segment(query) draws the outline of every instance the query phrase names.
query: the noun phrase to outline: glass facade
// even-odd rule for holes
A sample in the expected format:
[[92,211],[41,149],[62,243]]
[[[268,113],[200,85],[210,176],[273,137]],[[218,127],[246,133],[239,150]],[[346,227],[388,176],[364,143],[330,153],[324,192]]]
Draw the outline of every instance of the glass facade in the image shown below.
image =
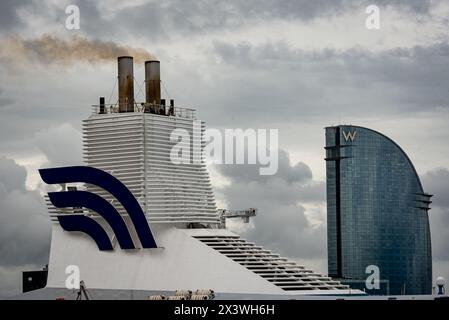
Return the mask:
[[[373,294],[430,294],[432,289],[432,269],[430,232],[428,216],[431,195],[424,193],[420,180],[410,160],[401,148],[389,138],[373,130],[356,126],[326,127],[327,210],[328,226],[328,268],[329,276],[341,279],[355,288],[359,288]],[[372,273],[369,266],[377,266],[379,271],[379,279],[375,276],[368,279],[372,286],[366,286],[366,280]],[[373,280],[379,280],[379,290]]]

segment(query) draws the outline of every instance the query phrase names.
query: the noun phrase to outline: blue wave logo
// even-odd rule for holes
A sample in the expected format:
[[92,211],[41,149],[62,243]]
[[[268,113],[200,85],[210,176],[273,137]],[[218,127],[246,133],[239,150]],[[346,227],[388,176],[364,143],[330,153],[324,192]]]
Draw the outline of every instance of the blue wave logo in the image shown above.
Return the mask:
[[[44,182],[48,184],[79,183],[86,183],[95,185],[107,191],[117,199],[125,209],[131,220],[134,226],[139,239],[143,248],[156,248],[157,246],[148,223],[140,205],[128,188],[116,178],[107,172],[92,167],[80,166],[68,167],[41,169],[39,171],[41,177]],[[84,191],[63,191],[61,192],[49,192],[48,195],[51,203],[57,208],[80,207],[86,208],[96,212],[109,224],[115,235],[119,244],[122,249],[136,249],[130,234],[124,221],[116,209],[107,201],[101,197],[93,193]],[[96,243],[100,250],[114,250],[108,235],[102,226],[94,220],[82,214],[74,215],[59,215],[57,218],[62,228],[67,231],[77,231],[82,232],[90,236]]]

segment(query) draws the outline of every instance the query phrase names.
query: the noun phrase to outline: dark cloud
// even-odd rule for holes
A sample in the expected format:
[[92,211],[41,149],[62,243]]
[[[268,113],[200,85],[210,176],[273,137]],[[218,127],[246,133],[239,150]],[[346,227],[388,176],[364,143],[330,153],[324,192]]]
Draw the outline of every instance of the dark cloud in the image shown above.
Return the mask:
[[[420,15],[427,15],[432,7],[432,0],[378,0],[376,1],[370,1],[374,4],[385,7],[386,6],[392,6],[397,8],[400,10],[406,10],[412,13]],[[369,4],[370,0],[364,2]]]
[[167,40],[168,36],[164,27],[166,23],[170,23],[169,18],[169,11],[165,11],[164,7],[170,5],[158,1],[137,6],[126,7],[118,11],[111,17],[105,18],[97,6],[98,2],[93,0],[79,0],[74,3],[79,6],[81,19],[81,32],[90,36],[94,35],[108,38],[111,37],[116,41],[120,42],[120,39],[125,39],[131,36],[143,37],[149,41],[154,41],[163,39]]
[[215,165],[218,171],[232,182],[229,186],[217,189],[219,196],[224,199],[230,209],[239,209],[253,207],[258,208],[258,214],[252,221],[255,226],[244,232],[242,236],[287,256],[302,259],[322,257],[326,255],[326,231],[323,225],[316,227],[311,225],[306,215],[306,210],[302,204],[313,203],[322,203],[324,199],[322,184],[317,182],[313,181],[310,168],[305,163],[299,163],[295,165],[290,164],[288,153],[280,150],[279,157],[279,168],[278,173],[272,176],[260,176],[256,166],[250,165]]
[[[432,242],[432,247],[433,257],[435,261],[445,261],[449,263],[449,252],[448,248],[449,238],[449,207],[434,207],[429,213],[430,226],[431,230]],[[447,272],[449,276],[449,268]]]
[[425,191],[434,195],[432,199],[433,202],[431,206],[433,208],[429,211],[429,215],[431,227],[433,253],[436,260],[443,260],[449,262],[449,252],[448,248],[449,238],[449,170],[445,168],[439,168],[428,172],[422,176],[422,182]]
[[[41,267],[48,263],[49,248],[50,242],[50,219],[44,206],[42,197],[36,192],[30,191],[25,189],[25,182],[26,172],[24,168],[18,165],[13,161],[0,156],[0,201],[1,205],[0,212],[0,294],[8,295],[5,288],[15,293],[20,286],[20,282],[11,283],[10,276],[17,280],[21,272],[25,267],[36,266]],[[15,289],[11,288],[12,284]]]
[[266,175],[260,175],[259,170],[260,166],[258,164],[254,165],[234,165],[236,164],[222,165],[218,166],[221,173],[229,178],[236,183],[241,183],[260,182],[265,183],[274,179],[275,178],[283,180],[289,185],[293,183],[301,183],[308,182],[312,177],[312,173],[309,167],[305,164],[301,162],[293,166],[290,165],[290,161],[288,153],[280,149],[278,159],[278,168],[277,172],[274,176]]
[[[216,40],[212,54],[218,58],[223,72],[215,74],[213,80],[218,84],[216,92],[220,109],[215,110],[214,118],[228,122],[253,121],[258,123],[265,122],[280,122],[297,121],[306,117],[338,119],[340,115],[349,115],[353,117],[377,117],[380,113],[393,115],[434,110],[448,110],[449,92],[446,83],[449,72],[449,44],[442,43],[428,47],[417,46],[410,49],[396,49],[375,53],[360,49],[340,50],[326,50],[311,52],[292,48],[283,42],[254,45],[247,43],[234,44]],[[230,119],[231,115],[239,115],[234,119]]]
[[[149,1],[139,4],[131,4],[116,10],[109,10],[113,15],[105,15],[102,10],[107,4],[100,5],[100,1],[90,0],[76,0],[57,3],[47,1],[25,0],[21,1],[9,0],[3,0],[0,5],[0,22],[1,32],[8,33],[28,28],[33,29],[32,21],[22,21],[18,14],[19,9],[41,19],[45,18],[49,25],[64,27],[66,18],[65,7],[74,4],[80,8],[81,30],[71,32],[77,34],[83,34],[92,38],[99,37],[116,41],[131,37],[143,38],[153,42],[162,42],[178,36],[197,36],[224,31],[237,30],[245,26],[250,26],[256,23],[262,24],[274,20],[307,22],[314,19],[322,17],[328,18],[355,9],[363,12],[367,6],[373,4],[371,0],[286,0],[282,1],[272,0],[225,1],[213,0],[183,0]],[[429,0],[381,0],[373,3],[382,7],[391,6],[415,16],[427,16],[433,3]]]
[[[139,5],[129,6],[119,10],[111,17],[104,18],[95,1],[74,1],[81,9],[84,33],[107,36],[116,35],[124,36],[137,34],[151,41],[165,41],[174,35],[195,36],[225,30],[235,30],[244,26],[276,20],[292,21],[297,20],[306,22],[320,17],[329,17],[340,14],[346,11],[359,8],[363,12],[367,6],[373,4],[371,0],[317,0],[313,1],[305,0],[251,0],[243,1],[233,0],[229,1],[209,0],[185,0],[149,1]],[[430,0],[420,0],[410,1],[406,0],[392,1],[385,0],[374,3],[382,7],[392,6],[400,10],[406,10],[412,14],[421,15],[428,14],[431,4]]]
[[[0,98],[4,96],[9,102],[1,108],[2,112],[0,119],[0,154],[16,159],[22,159],[48,152],[52,158],[68,155],[65,159],[71,162],[80,161],[81,153],[75,155],[81,148],[81,121],[90,115],[90,106],[98,102],[98,96],[102,95],[108,97],[114,85],[116,70],[114,60],[110,64],[93,66],[83,65],[83,73],[79,73],[79,64],[62,69],[51,65],[34,65],[25,69],[15,70],[8,70],[0,68],[4,75],[0,85],[5,88]],[[110,68],[110,72],[99,73],[97,69]],[[51,151],[57,147],[65,151],[58,154],[57,150]],[[57,163],[62,163],[58,159]]]
[[259,200],[256,206],[261,208],[258,215],[254,219],[254,227],[242,234],[242,236],[285,256],[294,258],[299,260],[304,259],[313,259],[326,257],[326,227],[322,225],[315,227],[311,226],[305,216],[305,209],[300,205],[284,205],[279,203],[270,205],[265,202]]
[[26,172],[25,168],[18,165],[13,160],[0,157],[0,183],[5,192],[10,192],[14,190],[25,191],[25,186]]
[[26,0],[21,1],[13,0],[2,0],[0,3],[0,33],[7,31],[13,30],[19,26],[22,25],[22,21],[18,15],[18,9],[19,9],[33,2],[32,1]]
[[[449,170],[445,168],[438,168],[428,172],[422,176],[422,180],[423,186],[425,191],[433,195],[432,202],[433,200],[432,207],[449,208]],[[448,227],[449,225],[449,214],[448,216]]]

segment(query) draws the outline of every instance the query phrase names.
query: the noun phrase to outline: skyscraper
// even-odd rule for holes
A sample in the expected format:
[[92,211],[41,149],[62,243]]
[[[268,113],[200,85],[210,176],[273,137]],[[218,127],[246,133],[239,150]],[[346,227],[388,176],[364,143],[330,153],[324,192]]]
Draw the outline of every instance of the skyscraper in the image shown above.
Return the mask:
[[[432,285],[432,268],[430,232],[428,215],[431,195],[425,193],[414,166],[403,150],[393,141],[381,133],[363,127],[347,125],[326,128],[327,209],[328,227],[328,268],[329,276],[341,279],[358,288],[366,288],[366,279],[371,276],[369,283],[375,287],[369,286],[367,292],[397,294],[430,294]],[[375,270],[379,271],[378,277]]]

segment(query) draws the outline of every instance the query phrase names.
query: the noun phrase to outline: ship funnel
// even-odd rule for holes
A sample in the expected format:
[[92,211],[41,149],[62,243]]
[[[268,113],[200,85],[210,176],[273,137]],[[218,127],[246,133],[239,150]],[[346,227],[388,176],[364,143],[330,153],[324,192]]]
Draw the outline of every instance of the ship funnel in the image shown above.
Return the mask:
[[160,61],[156,60],[145,61],[145,79],[146,101],[147,103],[159,105],[161,104],[161,99],[160,76]]
[[134,112],[134,87],[133,64],[133,57],[127,56],[122,56],[118,58],[118,94],[119,98],[118,102],[119,106],[119,112]]

